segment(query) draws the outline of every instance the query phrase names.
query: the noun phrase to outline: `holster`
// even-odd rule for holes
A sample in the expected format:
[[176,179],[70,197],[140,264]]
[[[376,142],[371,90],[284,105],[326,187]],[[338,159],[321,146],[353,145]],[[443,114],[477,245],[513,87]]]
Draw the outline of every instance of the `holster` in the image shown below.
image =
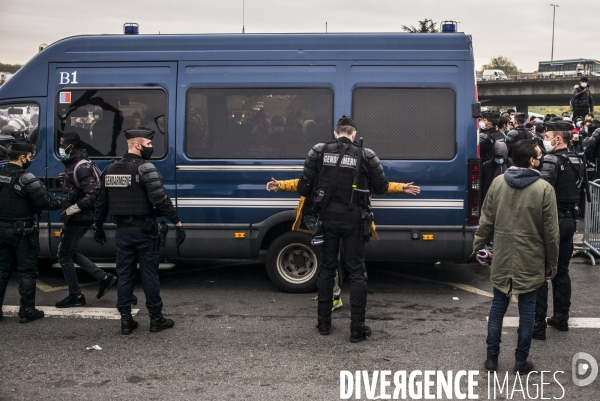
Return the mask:
[[140,227],[141,232],[145,233],[146,234],[153,234],[155,233],[157,229],[157,225],[156,221],[152,218],[146,218]]
[[311,233],[314,236],[321,232],[321,236],[322,234],[321,221],[320,221],[318,216],[310,215],[305,215],[303,218],[304,222]]
[[363,210],[361,214],[361,218],[362,236],[364,241],[367,242],[369,241],[371,237],[371,233],[372,223],[374,219],[373,213],[368,210]]

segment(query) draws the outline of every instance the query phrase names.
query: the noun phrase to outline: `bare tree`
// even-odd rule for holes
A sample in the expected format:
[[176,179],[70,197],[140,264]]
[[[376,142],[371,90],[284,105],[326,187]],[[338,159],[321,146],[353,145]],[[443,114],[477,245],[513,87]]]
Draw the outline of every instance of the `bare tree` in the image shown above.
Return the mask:
[[516,65],[511,60],[504,56],[498,56],[496,57],[492,57],[489,63],[482,65],[481,67],[483,70],[496,69],[504,71],[506,75],[512,74],[516,74],[520,72]]
[[419,27],[415,29],[414,25],[409,27],[404,25],[402,27],[403,31],[411,33],[433,33],[438,32],[440,31],[436,28],[437,24],[437,23],[429,19],[424,19],[426,20],[419,21]]

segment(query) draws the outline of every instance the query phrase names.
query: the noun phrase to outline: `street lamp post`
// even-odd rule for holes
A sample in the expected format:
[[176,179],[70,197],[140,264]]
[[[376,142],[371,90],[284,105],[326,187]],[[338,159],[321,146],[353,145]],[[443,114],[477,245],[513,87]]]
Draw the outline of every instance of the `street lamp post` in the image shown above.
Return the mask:
[[559,7],[559,5],[550,4],[553,8],[553,20],[552,39],[552,46],[551,57],[551,61],[553,61],[553,57],[554,39],[554,33],[555,19],[555,15],[556,7]]

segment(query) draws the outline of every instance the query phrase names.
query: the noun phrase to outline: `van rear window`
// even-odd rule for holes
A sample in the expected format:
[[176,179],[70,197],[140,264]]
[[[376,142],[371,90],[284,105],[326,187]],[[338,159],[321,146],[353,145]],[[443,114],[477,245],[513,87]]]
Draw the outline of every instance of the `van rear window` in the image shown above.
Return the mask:
[[364,146],[373,149],[381,159],[412,160],[450,160],[456,155],[456,96],[453,90],[446,88],[379,88],[366,87],[356,89],[353,94],[353,117],[357,125],[358,136],[364,137]]
[[225,89],[190,89],[187,94],[186,111],[185,152],[189,158],[283,159],[298,158],[303,159],[314,144],[331,140],[333,130],[333,91],[325,88],[279,88],[275,89],[255,88],[229,88]]
[[58,92],[56,101],[57,109],[55,120],[56,153],[58,151],[58,144],[63,133],[72,132],[79,134],[82,143],[81,147],[86,149],[89,156],[93,158],[107,158],[115,156],[123,156],[127,151],[127,143],[123,131],[129,128],[138,127],[146,127],[156,132],[152,141],[154,149],[152,159],[162,158],[166,154],[167,144],[166,123],[167,108],[167,93],[161,89],[94,89],[92,90],[65,90]]

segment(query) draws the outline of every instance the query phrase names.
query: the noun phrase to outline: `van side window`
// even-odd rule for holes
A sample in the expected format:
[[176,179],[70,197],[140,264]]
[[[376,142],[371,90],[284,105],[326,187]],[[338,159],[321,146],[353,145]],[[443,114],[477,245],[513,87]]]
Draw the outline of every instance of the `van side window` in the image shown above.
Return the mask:
[[39,135],[40,106],[36,103],[13,103],[0,105],[0,162],[8,161],[7,149],[13,141],[17,141],[26,140],[33,144],[34,148],[33,158],[36,154]]
[[333,138],[333,92],[327,88],[287,89],[236,88],[234,89],[190,89],[187,94],[185,128],[185,154],[191,158],[277,159],[304,159],[310,147],[319,142],[325,142]]
[[374,149],[381,159],[412,160],[451,160],[456,154],[456,95],[452,89],[442,88],[365,88],[356,88],[353,94],[353,116],[358,128],[358,135],[364,137],[364,146]]
[[152,142],[154,148],[153,159],[161,158],[166,154],[167,146],[166,120],[167,110],[167,93],[161,89],[94,89],[92,90],[61,90],[57,95],[56,103],[57,109],[55,116],[55,151],[58,155],[58,144],[62,135],[67,132],[76,132],[80,136],[83,148],[87,150],[89,156],[96,158],[106,158],[124,155],[127,151],[127,143],[122,131],[134,127],[147,127],[155,132]]

